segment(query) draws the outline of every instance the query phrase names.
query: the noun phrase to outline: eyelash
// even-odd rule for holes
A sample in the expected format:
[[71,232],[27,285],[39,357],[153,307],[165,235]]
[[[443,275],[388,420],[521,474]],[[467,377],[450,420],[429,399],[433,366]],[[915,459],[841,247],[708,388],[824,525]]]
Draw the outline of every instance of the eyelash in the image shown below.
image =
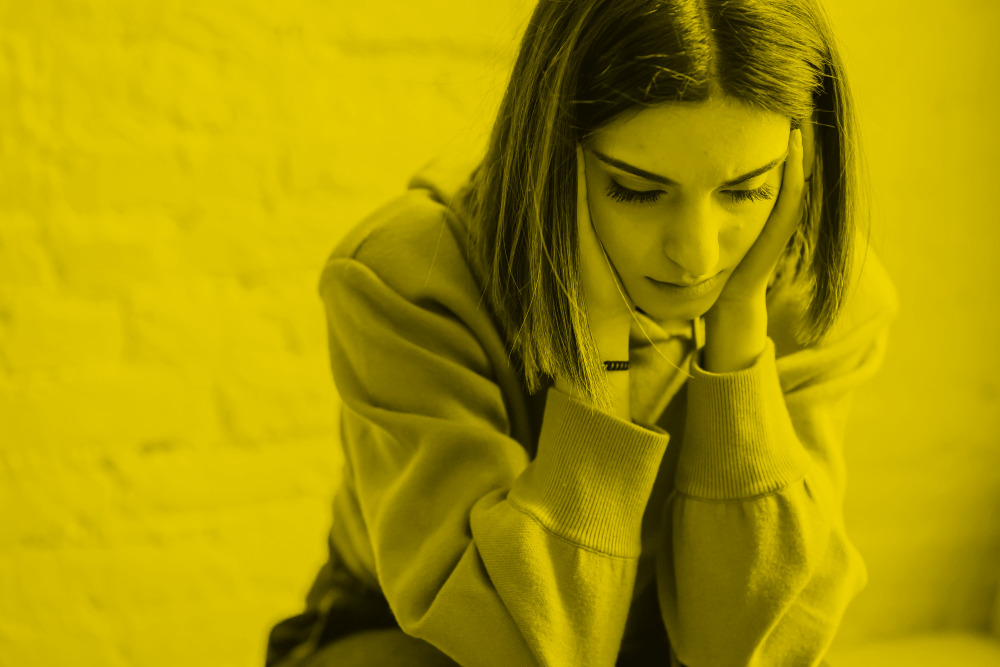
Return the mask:
[[[639,205],[652,203],[658,200],[663,193],[659,190],[645,191],[638,191],[627,188],[612,180],[609,184],[606,194],[613,200],[621,203]],[[773,187],[766,183],[758,188],[750,190],[729,190],[725,191],[734,203],[759,202],[773,199],[777,193]]]

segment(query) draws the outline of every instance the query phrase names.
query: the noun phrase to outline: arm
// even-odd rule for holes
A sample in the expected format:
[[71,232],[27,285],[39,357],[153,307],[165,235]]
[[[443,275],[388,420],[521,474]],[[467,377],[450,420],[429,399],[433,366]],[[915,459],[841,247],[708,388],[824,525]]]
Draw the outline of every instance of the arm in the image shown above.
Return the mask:
[[802,306],[794,295],[767,295],[768,278],[800,218],[804,182],[803,133],[793,130],[779,198],[762,233],[733,274],[706,319],[706,343],[701,362],[692,365],[683,442],[678,459],[674,490],[663,516],[664,545],[657,564],[660,604],[675,655],[687,667],[741,665],[818,665],[833,638],[849,599],[865,584],[863,563],[845,535],[842,517],[843,472],[842,443],[852,389],[879,364],[894,300],[891,288],[873,260],[871,277],[855,295],[853,309],[820,345],[777,358],[770,334],[787,330]]
[[875,371],[884,351],[887,324],[895,308],[893,291],[873,257],[869,259],[869,278],[863,282],[841,324],[822,345],[775,358],[774,344],[768,340],[764,351],[748,369],[716,374],[695,366],[688,390],[687,419],[673,493],[663,517],[664,548],[659,555],[657,574],[661,607],[676,656],[687,667],[739,665],[818,665],[832,640],[848,602],[866,581],[863,563],[845,534],[842,517],[843,477],[842,443],[852,389]]
[[[396,276],[388,263],[376,271],[351,257],[332,260],[324,274],[323,293],[328,312],[332,366],[344,406],[342,428],[345,452],[374,560],[374,573],[403,631],[426,640],[464,665],[612,665],[617,654],[630,601],[640,543],[640,521],[668,438],[591,409],[556,390],[550,390],[535,459],[509,435],[507,353],[480,306],[478,294],[465,275],[425,278],[420,269]],[[438,267],[450,263],[444,250],[437,257]]]

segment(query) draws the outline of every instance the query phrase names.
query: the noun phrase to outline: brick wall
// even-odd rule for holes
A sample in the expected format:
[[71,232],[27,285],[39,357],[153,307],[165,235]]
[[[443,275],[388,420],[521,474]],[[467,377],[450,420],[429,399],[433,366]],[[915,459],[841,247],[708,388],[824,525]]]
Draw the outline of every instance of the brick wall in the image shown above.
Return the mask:
[[0,640],[0,665],[261,665],[267,626],[296,611],[323,553],[329,501],[340,462],[336,439],[336,396],[327,368],[325,326],[316,287],[321,262],[347,225],[402,188],[409,174],[443,146],[479,129],[488,117],[528,4],[516,1],[481,3],[395,0],[377,3],[298,1],[159,2],[36,0],[0,4]]

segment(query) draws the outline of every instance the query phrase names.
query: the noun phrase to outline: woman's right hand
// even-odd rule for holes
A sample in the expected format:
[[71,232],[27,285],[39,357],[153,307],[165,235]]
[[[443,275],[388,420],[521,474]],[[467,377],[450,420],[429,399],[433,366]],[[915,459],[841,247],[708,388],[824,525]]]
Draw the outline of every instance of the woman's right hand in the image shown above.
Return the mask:
[[[623,361],[629,359],[629,332],[632,319],[631,305],[591,221],[586,182],[585,162],[582,147],[577,145],[577,222],[579,250],[579,266],[584,298],[583,304],[594,340],[602,361],[609,360]],[[625,420],[631,421],[630,392],[630,373],[626,371],[612,371],[607,375],[613,403],[610,413]],[[556,377],[555,388],[581,400],[586,400],[585,394],[566,377]]]
[[576,149],[578,194],[577,205],[577,218],[580,277],[583,285],[584,303],[592,334],[604,360],[628,360],[628,340],[633,306],[598,237],[591,218],[586,179],[586,164],[582,146],[578,144]]

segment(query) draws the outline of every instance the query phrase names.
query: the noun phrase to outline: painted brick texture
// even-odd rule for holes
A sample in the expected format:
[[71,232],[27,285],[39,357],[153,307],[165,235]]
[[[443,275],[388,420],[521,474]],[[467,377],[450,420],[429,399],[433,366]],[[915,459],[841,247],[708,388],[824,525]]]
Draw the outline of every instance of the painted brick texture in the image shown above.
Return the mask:
[[296,610],[324,554],[329,502],[339,470],[335,390],[329,377],[323,316],[316,286],[323,260],[343,231],[382,200],[399,193],[409,175],[446,143],[481,129],[493,106],[528,3],[390,2],[296,1],[157,2],[41,0],[0,6],[0,434],[0,666],[261,665],[267,627]]

